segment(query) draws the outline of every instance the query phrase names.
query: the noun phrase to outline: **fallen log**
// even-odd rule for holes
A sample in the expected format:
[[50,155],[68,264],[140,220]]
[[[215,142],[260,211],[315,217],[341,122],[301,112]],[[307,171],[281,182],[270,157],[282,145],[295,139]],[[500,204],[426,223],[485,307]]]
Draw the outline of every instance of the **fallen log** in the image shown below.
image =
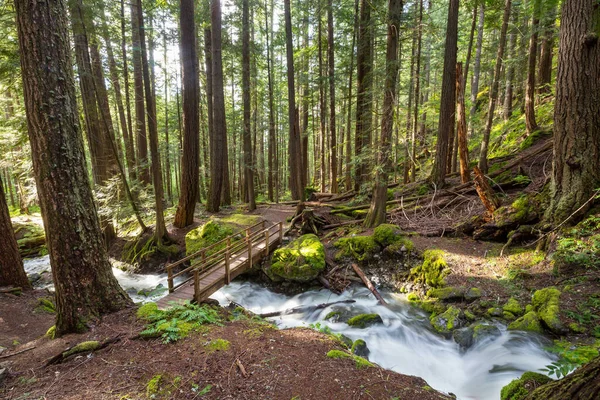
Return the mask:
[[356,224],[361,223],[365,220],[363,219],[356,219],[358,220],[347,221],[340,223],[333,224],[327,225],[322,226],[322,230],[332,229],[344,226]]
[[343,194],[336,196],[330,198],[329,201],[340,201],[348,199],[354,196],[355,196],[356,193],[354,191],[350,191]]
[[355,300],[344,300],[328,303],[324,303],[314,306],[300,306],[285,310],[267,313],[259,314],[260,317],[264,318],[268,318],[278,316],[296,314],[300,313],[311,312],[319,309],[323,309],[332,305],[341,304],[350,304],[355,303]]
[[493,190],[489,184],[488,181],[479,168],[476,165],[473,169],[475,176],[474,185],[480,199],[490,215],[494,213],[500,206],[500,202]]
[[0,356],[0,359],[3,359],[15,356],[22,353],[29,351],[36,348],[36,346],[34,346],[9,354]]
[[92,352],[97,351],[121,340],[121,336],[117,336],[112,338],[108,339],[103,342],[91,341],[78,343],[77,345],[72,346],[47,360],[44,365],[44,367],[55,364],[60,363],[72,355],[83,353]]
[[0,293],[4,293],[19,294],[22,292],[22,288],[20,287],[1,287],[0,289]]
[[352,267],[356,273],[362,280],[365,285],[374,295],[377,299],[381,305],[387,306],[386,302],[377,290],[363,272],[357,265],[353,263]]

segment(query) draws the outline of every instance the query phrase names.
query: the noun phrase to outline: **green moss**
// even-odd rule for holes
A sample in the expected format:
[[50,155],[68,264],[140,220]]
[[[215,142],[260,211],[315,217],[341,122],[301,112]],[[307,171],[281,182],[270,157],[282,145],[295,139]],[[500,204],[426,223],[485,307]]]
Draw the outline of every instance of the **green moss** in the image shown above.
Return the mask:
[[285,247],[276,250],[273,254],[270,266],[266,272],[273,280],[282,279],[300,282],[307,282],[315,279],[318,275],[325,267],[325,250],[323,245],[315,234],[308,234],[300,237]]
[[585,333],[586,331],[586,329],[577,323],[573,322],[568,325],[570,331],[574,332],[575,333]]
[[427,290],[427,296],[433,298],[444,300],[456,300],[461,299],[464,297],[466,289],[463,287],[457,287],[451,286],[453,287],[434,288]]
[[596,341],[596,343],[592,345],[585,345],[573,343],[565,340],[556,340],[553,346],[546,349],[556,354],[566,361],[572,364],[581,365],[588,363],[599,355],[600,345],[600,341]]
[[410,301],[418,301],[420,299],[417,293],[413,292],[412,292],[407,295],[407,300]]
[[512,381],[501,390],[501,400],[521,400],[526,398],[530,392],[539,386],[552,381],[552,379],[539,373],[533,372],[525,372],[520,378]]
[[346,322],[350,326],[361,328],[366,328],[366,327],[374,324],[383,322],[381,318],[378,314],[361,314],[351,318]]
[[503,311],[503,318],[508,321],[512,321],[516,320],[517,317],[512,313],[508,311]]
[[479,341],[488,337],[493,337],[502,335],[499,328],[493,325],[489,325],[480,323],[473,326],[473,339],[475,342]]
[[424,311],[431,314],[439,314],[443,313],[446,309],[445,305],[436,299],[434,300],[416,300],[410,303],[420,308]]
[[466,310],[464,312],[465,317],[470,321],[475,321],[477,319],[476,315],[471,312],[472,311]]
[[389,224],[381,224],[374,229],[373,235],[373,239],[383,247],[385,247],[396,242],[402,233],[401,229],[397,225]]
[[84,352],[90,352],[95,350],[99,348],[100,346],[100,342],[96,341],[86,341],[81,343],[80,343],[71,348],[70,350],[63,352],[63,358],[65,358],[71,355]]
[[381,250],[380,246],[377,243],[372,236],[353,236],[339,239],[334,245],[339,250],[335,256],[337,260],[347,257],[353,258],[359,261],[367,261],[373,258],[373,256]]
[[51,299],[47,298],[42,298],[38,299],[38,305],[36,308],[36,310],[47,313],[54,314],[56,313],[56,308],[54,303]]
[[559,318],[560,311],[559,306],[560,291],[553,287],[538,290],[534,293],[532,301],[533,306],[538,315],[545,325],[554,333],[560,333],[564,331],[564,327]]
[[410,274],[411,279],[416,283],[426,284],[431,287],[436,288],[445,286],[445,282],[444,278],[450,273],[445,258],[445,254],[442,250],[434,249],[424,251],[423,255],[424,259],[423,263],[419,266],[412,268]]
[[327,354],[327,358],[338,359],[353,359],[357,368],[359,369],[363,368],[374,367],[374,365],[367,360],[359,356],[353,355],[343,351],[339,350],[330,350]]
[[220,351],[225,351],[229,350],[231,344],[229,341],[222,339],[217,339],[211,341],[207,343],[205,347],[211,352]]
[[523,309],[518,301],[514,298],[510,298],[507,302],[503,307],[503,311],[509,312],[516,316],[519,316],[523,314]]
[[56,335],[56,325],[52,325],[47,331],[45,335],[48,338],[52,340],[53,339],[55,339]]
[[366,346],[366,342],[362,339],[358,339],[353,342],[353,343],[350,350],[354,355],[355,353],[355,351],[360,348],[365,348]]
[[543,329],[540,320],[538,316],[534,311],[530,311],[510,324],[509,323],[508,330],[514,330],[531,331],[533,332],[542,333]]
[[160,312],[156,303],[150,302],[143,305],[139,308],[138,309],[136,313],[137,318],[142,320],[149,321],[153,320],[156,315]]
[[330,311],[324,318],[324,320],[328,320],[333,318],[335,317],[339,317],[342,313],[339,311]]
[[451,306],[444,312],[438,315],[431,316],[430,321],[435,330],[441,333],[445,334],[449,333],[453,330],[459,328],[463,325],[462,316],[461,310],[453,306]]
[[153,376],[146,385],[146,395],[149,399],[153,399],[157,397],[160,393],[161,391],[161,387],[164,379],[163,378],[161,374]]
[[546,138],[552,135],[551,131],[538,130],[533,132],[529,135],[521,142],[520,146],[521,150],[524,150],[530,147],[534,144],[539,140],[545,138]]

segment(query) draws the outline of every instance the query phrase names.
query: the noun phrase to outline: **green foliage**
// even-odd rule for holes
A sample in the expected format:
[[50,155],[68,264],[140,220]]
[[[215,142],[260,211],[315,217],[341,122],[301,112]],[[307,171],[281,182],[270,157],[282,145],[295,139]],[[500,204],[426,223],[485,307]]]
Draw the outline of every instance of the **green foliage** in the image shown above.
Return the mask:
[[222,351],[226,351],[230,349],[231,343],[228,341],[224,339],[216,339],[209,342],[205,345],[205,346],[209,352]]
[[54,303],[51,298],[42,298],[38,299],[38,305],[35,309],[39,311],[51,314],[55,314],[56,312],[56,307]]
[[512,381],[501,390],[501,400],[522,400],[526,398],[530,392],[539,386],[552,381],[552,379],[544,375],[534,372],[529,371],[524,373],[521,377]]
[[402,233],[401,228],[396,225],[390,224],[381,224],[374,229],[373,234],[373,239],[383,247],[390,245],[397,242],[402,237]]
[[197,396],[203,396],[207,394],[211,391],[212,387],[212,385],[210,384],[208,384],[201,389],[200,390],[200,386],[196,384],[192,384],[192,391],[194,394],[195,392]]
[[47,331],[45,335],[45,337],[46,337],[52,340],[55,339],[56,333],[56,325],[52,325]]
[[368,261],[372,259],[374,255],[380,251],[381,249],[372,236],[353,236],[341,238],[333,245],[339,249],[335,257],[337,259],[341,259],[347,257],[353,258],[359,261]]
[[423,254],[424,262],[419,266],[413,267],[410,272],[410,278],[416,283],[425,284],[433,288],[436,288],[445,286],[445,282],[444,278],[450,273],[445,257],[445,253],[441,250],[437,249],[428,249]]
[[354,355],[344,351],[338,350],[332,350],[327,353],[327,358],[338,359],[353,359],[355,362],[356,368],[360,369],[365,368],[374,367],[374,365],[367,360],[359,356]]
[[171,343],[187,336],[191,331],[196,330],[205,324],[215,324],[220,325],[221,318],[215,309],[206,305],[197,305],[187,302],[182,304],[176,304],[166,310],[158,310],[153,303],[149,303],[141,307],[138,311],[138,317],[148,322],[145,328],[140,334],[143,337],[149,338],[160,337],[164,343]]
[[162,385],[164,380],[161,374],[153,376],[146,385],[146,396],[150,399],[155,399],[160,394]]
[[547,347],[546,350],[556,354],[562,359],[571,364],[582,365],[588,363],[599,355],[600,341],[596,341],[596,343],[592,345],[586,345],[576,344],[563,340],[556,340],[553,346]]
[[509,312],[516,316],[522,315],[523,313],[523,309],[517,299],[511,297],[503,307],[504,312]]
[[579,365],[570,362],[564,359],[560,359],[557,361],[553,362],[545,367],[540,369],[542,371],[546,373],[550,376],[555,375],[557,379],[565,376],[579,367]]
[[266,271],[267,275],[274,280],[278,280],[282,279],[300,282],[308,282],[316,278],[320,272],[324,270],[325,266],[325,248],[317,236],[313,234],[307,234],[300,237],[284,247],[276,250],[273,253],[270,267]]

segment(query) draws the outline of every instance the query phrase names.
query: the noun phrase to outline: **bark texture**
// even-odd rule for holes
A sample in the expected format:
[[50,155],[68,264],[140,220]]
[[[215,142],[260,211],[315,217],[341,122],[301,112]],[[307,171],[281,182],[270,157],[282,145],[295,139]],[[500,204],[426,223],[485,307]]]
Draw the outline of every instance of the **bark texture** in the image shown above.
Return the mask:
[[243,114],[243,149],[244,171],[244,184],[248,201],[248,208],[251,212],[256,209],[255,191],[254,190],[253,157],[251,137],[251,121],[250,76],[250,28],[249,7],[248,0],[243,0],[243,14],[242,18],[243,22],[242,33],[242,58]]
[[[554,117],[554,153],[551,198],[551,204],[546,214],[546,219],[556,223],[560,223],[588,201],[596,189],[600,187],[600,107],[600,8],[596,0],[572,0],[563,3],[556,89],[556,99]],[[583,215],[591,205],[590,201],[577,215]]]
[[103,242],[95,206],[93,201],[90,183],[87,177],[82,140],[80,135],[67,29],[67,15],[64,1],[35,2],[24,0],[16,0],[16,8],[23,86],[34,172],[43,216],[56,294],[57,318],[56,329],[58,335],[84,329],[87,321],[104,313],[115,311],[132,304],[114,277]]
[[585,365],[571,374],[557,381],[551,382],[538,388],[529,395],[525,400],[553,400],[576,399],[596,399],[600,398],[600,356]]

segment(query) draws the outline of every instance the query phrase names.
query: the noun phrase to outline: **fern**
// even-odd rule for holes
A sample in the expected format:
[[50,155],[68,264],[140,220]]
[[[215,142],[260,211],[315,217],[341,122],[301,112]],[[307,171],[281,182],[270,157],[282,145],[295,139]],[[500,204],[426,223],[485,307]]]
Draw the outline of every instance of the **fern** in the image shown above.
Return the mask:
[[546,372],[550,376],[555,375],[557,379],[564,377],[570,373],[578,368],[581,364],[572,363],[567,360],[563,359],[558,359],[560,360],[554,362],[539,370]]

